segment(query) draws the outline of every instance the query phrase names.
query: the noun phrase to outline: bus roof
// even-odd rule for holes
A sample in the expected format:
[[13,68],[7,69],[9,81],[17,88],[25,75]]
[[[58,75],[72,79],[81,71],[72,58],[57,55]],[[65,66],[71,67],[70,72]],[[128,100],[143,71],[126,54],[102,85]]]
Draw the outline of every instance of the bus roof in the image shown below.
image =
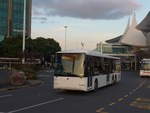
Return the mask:
[[99,52],[93,51],[79,50],[64,50],[66,51],[61,51],[56,53],[60,54],[58,53],[63,54],[85,54],[91,56],[102,57],[112,59],[119,59],[117,60],[121,59],[117,57],[114,57],[102,54]]

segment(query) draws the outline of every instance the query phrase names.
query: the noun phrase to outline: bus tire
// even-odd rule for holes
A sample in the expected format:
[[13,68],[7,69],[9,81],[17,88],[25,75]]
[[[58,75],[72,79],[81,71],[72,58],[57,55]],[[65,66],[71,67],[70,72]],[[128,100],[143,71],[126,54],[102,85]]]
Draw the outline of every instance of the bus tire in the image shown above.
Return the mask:
[[114,84],[117,83],[117,75],[114,75]]
[[117,75],[115,75],[115,82],[117,82]]
[[94,83],[94,90],[97,90],[98,88],[98,80],[96,79]]
[[116,82],[116,75],[113,75],[112,80],[113,80],[113,84],[117,83]]
[[114,85],[115,81],[115,75],[113,75],[112,78],[112,82]]

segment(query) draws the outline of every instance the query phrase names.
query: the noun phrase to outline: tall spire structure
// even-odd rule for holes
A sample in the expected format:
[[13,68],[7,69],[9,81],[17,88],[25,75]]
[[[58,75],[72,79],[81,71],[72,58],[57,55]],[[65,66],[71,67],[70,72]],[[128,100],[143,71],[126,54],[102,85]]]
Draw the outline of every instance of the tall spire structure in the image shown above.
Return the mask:
[[134,29],[137,25],[137,23],[135,11],[134,10],[132,18],[131,27],[134,27]]
[[120,43],[128,45],[140,47],[144,47],[147,46],[146,42],[146,38],[142,32],[137,29],[136,28],[137,24],[136,15],[134,11],[133,14],[131,24],[129,28],[126,33],[125,33],[120,41]]
[[127,33],[130,27],[130,15],[128,21],[125,31],[124,32],[125,35]]
[[[125,35],[128,31],[130,27],[130,16],[129,16],[127,25],[123,35]],[[122,35],[119,41],[120,44],[123,37]]]

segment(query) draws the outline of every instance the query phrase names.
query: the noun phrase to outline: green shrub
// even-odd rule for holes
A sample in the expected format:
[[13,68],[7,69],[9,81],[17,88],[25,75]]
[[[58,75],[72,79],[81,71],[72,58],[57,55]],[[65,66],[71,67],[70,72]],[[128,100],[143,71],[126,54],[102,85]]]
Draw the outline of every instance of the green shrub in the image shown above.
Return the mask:
[[19,65],[15,65],[14,68],[15,69],[21,71],[23,71],[24,72],[27,79],[28,80],[33,80],[37,79],[37,75],[36,77],[37,71],[39,71],[41,69],[40,66],[35,65],[23,64],[25,65],[20,64]]
[[36,73],[34,72],[25,72],[25,76],[27,77],[27,80],[36,80],[37,78]]
[[9,80],[11,85],[16,85],[17,86],[25,84],[26,78],[23,72],[13,72],[11,75]]

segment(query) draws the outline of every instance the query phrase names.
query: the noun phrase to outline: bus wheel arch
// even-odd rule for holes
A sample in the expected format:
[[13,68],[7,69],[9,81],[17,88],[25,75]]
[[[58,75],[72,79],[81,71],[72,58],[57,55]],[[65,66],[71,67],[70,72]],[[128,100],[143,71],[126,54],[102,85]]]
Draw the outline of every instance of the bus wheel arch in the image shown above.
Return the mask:
[[117,81],[117,75],[115,73],[114,78],[114,83],[118,82]]
[[117,75],[116,74],[112,76],[112,80],[114,84],[115,83],[117,82]]
[[95,79],[94,86],[94,90],[97,90],[98,88],[98,79]]
[[115,75],[113,75],[112,78],[113,81],[115,81]]
[[118,80],[118,79],[117,75],[115,75],[116,83]]

